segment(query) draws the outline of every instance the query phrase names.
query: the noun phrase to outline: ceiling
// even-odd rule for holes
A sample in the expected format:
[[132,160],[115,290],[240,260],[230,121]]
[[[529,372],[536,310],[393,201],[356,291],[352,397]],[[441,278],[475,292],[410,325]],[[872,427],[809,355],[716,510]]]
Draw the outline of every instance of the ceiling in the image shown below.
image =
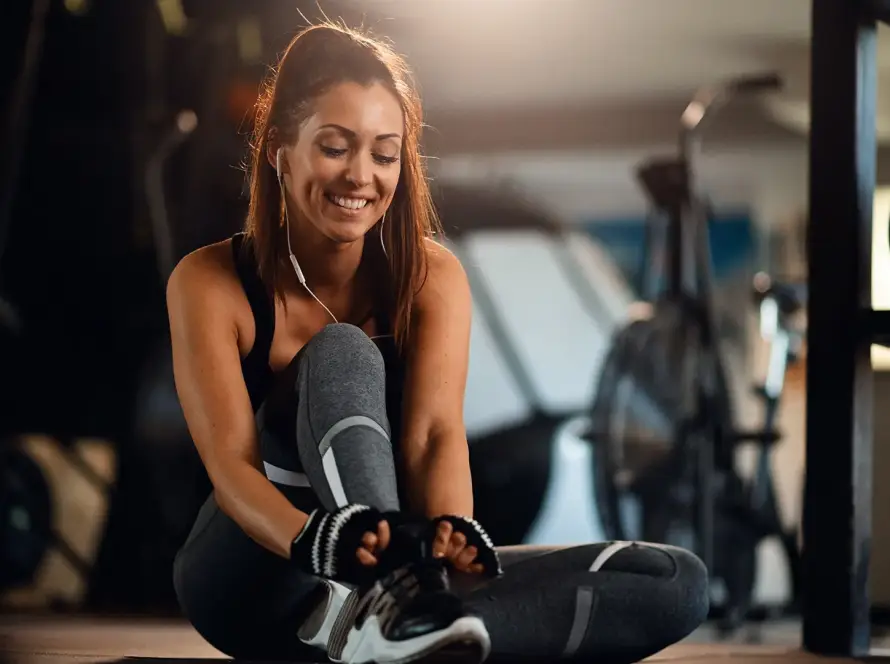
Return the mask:
[[[786,83],[783,92],[757,100],[758,131],[770,141],[782,133],[770,132],[769,124],[800,135],[806,131],[809,69],[810,0],[516,0],[354,0],[368,12],[368,25],[391,36],[399,50],[406,54],[419,79],[428,111],[449,126],[459,118],[467,123],[467,114],[552,113],[555,123],[567,124],[559,113],[601,113],[611,110],[615,116],[651,111],[668,114],[673,122],[696,87],[736,75],[770,71],[778,72]],[[890,139],[890,86],[881,86],[879,133]],[[890,41],[882,28],[879,44],[882,77],[890,78]],[[641,119],[634,126],[645,128],[649,123]],[[495,120],[487,131],[497,129]]]

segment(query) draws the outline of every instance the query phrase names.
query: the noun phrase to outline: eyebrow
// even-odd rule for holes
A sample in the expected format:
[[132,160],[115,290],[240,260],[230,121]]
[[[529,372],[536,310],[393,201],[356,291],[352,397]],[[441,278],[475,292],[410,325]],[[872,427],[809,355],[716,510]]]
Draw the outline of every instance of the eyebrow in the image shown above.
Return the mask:
[[[333,128],[353,138],[357,136],[357,133],[341,125],[330,123],[320,126],[318,131],[328,128]],[[376,136],[374,140],[379,141],[391,138],[396,138],[401,139],[401,135],[398,133],[384,133]]]

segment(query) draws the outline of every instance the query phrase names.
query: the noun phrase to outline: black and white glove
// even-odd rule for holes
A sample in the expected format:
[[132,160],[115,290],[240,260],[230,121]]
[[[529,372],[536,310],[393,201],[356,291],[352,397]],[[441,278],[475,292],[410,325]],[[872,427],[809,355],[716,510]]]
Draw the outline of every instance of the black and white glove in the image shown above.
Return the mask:
[[359,584],[374,576],[374,568],[362,564],[357,557],[357,550],[363,546],[363,539],[367,533],[377,534],[379,522],[387,520],[386,515],[371,507],[359,504],[351,504],[330,513],[318,508],[310,514],[307,523],[291,545],[291,560],[302,569],[318,576],[346,583]]
[[445,522],[450,524],[454,533],[461,533],[466,538],[467,546],[474,546],[477,550],[477,555],[474,562],[483,565],[483,574],[492,577],[497,577],[503,574],[498,554],[492,541],[488,534],[478,522],[471,518],[453,515],[445,515],[434,518],[432,523],[434,532],[438,529],[440,523]]

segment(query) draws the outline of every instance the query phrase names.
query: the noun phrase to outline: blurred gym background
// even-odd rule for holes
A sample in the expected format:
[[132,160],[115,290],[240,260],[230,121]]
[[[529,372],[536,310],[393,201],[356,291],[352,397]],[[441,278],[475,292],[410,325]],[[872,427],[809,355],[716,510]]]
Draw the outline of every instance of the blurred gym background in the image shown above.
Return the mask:
[[[163,277],[181,255],[238,231],[246,210],[243,161],[253,102],[262,76],[296,29],[324,14],[390,37],[418,73],[427,112],[425,147],[448,242],[466,265],[472,281],[475,311],[466,413],[479,515],[499,543],[566,544],[624,536],[672,541],[708,551],[715,570],[714,625],[718,638],[766,638],[769,624],[793,625],[796,603],[795,576],[803,481],[806,274],[805,240],[810,4],[807,0],[673,0],[661,3],[644,0],[387,0],[14,0],[1,9],[8,56],[2,60],[3,136],[0,221],[0,605],[5,612],[103,613],[176,616],[169,566],[209,488],[185,426],[172,385]],[[700,356],[676,336],[636,345],[637,366],[614,356],[628,324],[656,319],[676,247],[666,240],[692,189],[670,180],[671,166],[683,162],[692,178],[706,234],[687,254],[708,267],[707,300],[723,368],[721,387],[704,416],[731,445],[731,465],[700,464],[701,450],[719,447],[711,437],[690,442],[675,411],[659,409],[660,398],[684,388],[647,369]],[[710,93],[754,75],[774,83],[731,100],[703,128],[695,165],[676,160],[682,123]],[[874,237],[875,307],[890,308],[888,233],[890,210],[890,152],[880,151]],[[873,574],[876,623],[890,611],[889,484],[875,481]],[[890,379],[876,373],[876,436],[885,437]],[[887,445],[875,445],[875,477],[890,473]],[[882,103],[879,136],[890,133],[890,105]],[[711,410],[730,399],[732,425]],[[876,350],[875,367],[890,367]]]

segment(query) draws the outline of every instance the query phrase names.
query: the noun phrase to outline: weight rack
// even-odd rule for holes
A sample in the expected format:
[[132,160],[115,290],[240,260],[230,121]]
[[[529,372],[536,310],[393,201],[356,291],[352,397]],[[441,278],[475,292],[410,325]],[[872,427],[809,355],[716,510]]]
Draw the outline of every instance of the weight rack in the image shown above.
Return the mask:
[[877,25],[880,21],[890,23],[890,0],[812,0],[811,89],[811,120],[809,166],[808,265],[809,269],[806,433],[806,474],[803,523],[802,589],[803,649],[816,654],[863,658],[870,655],[870,617],[869,576],[872,518],[873,382],[869,351],[872,343],[890,344],[890,313],[871,310],[871,244],[876,166]]

